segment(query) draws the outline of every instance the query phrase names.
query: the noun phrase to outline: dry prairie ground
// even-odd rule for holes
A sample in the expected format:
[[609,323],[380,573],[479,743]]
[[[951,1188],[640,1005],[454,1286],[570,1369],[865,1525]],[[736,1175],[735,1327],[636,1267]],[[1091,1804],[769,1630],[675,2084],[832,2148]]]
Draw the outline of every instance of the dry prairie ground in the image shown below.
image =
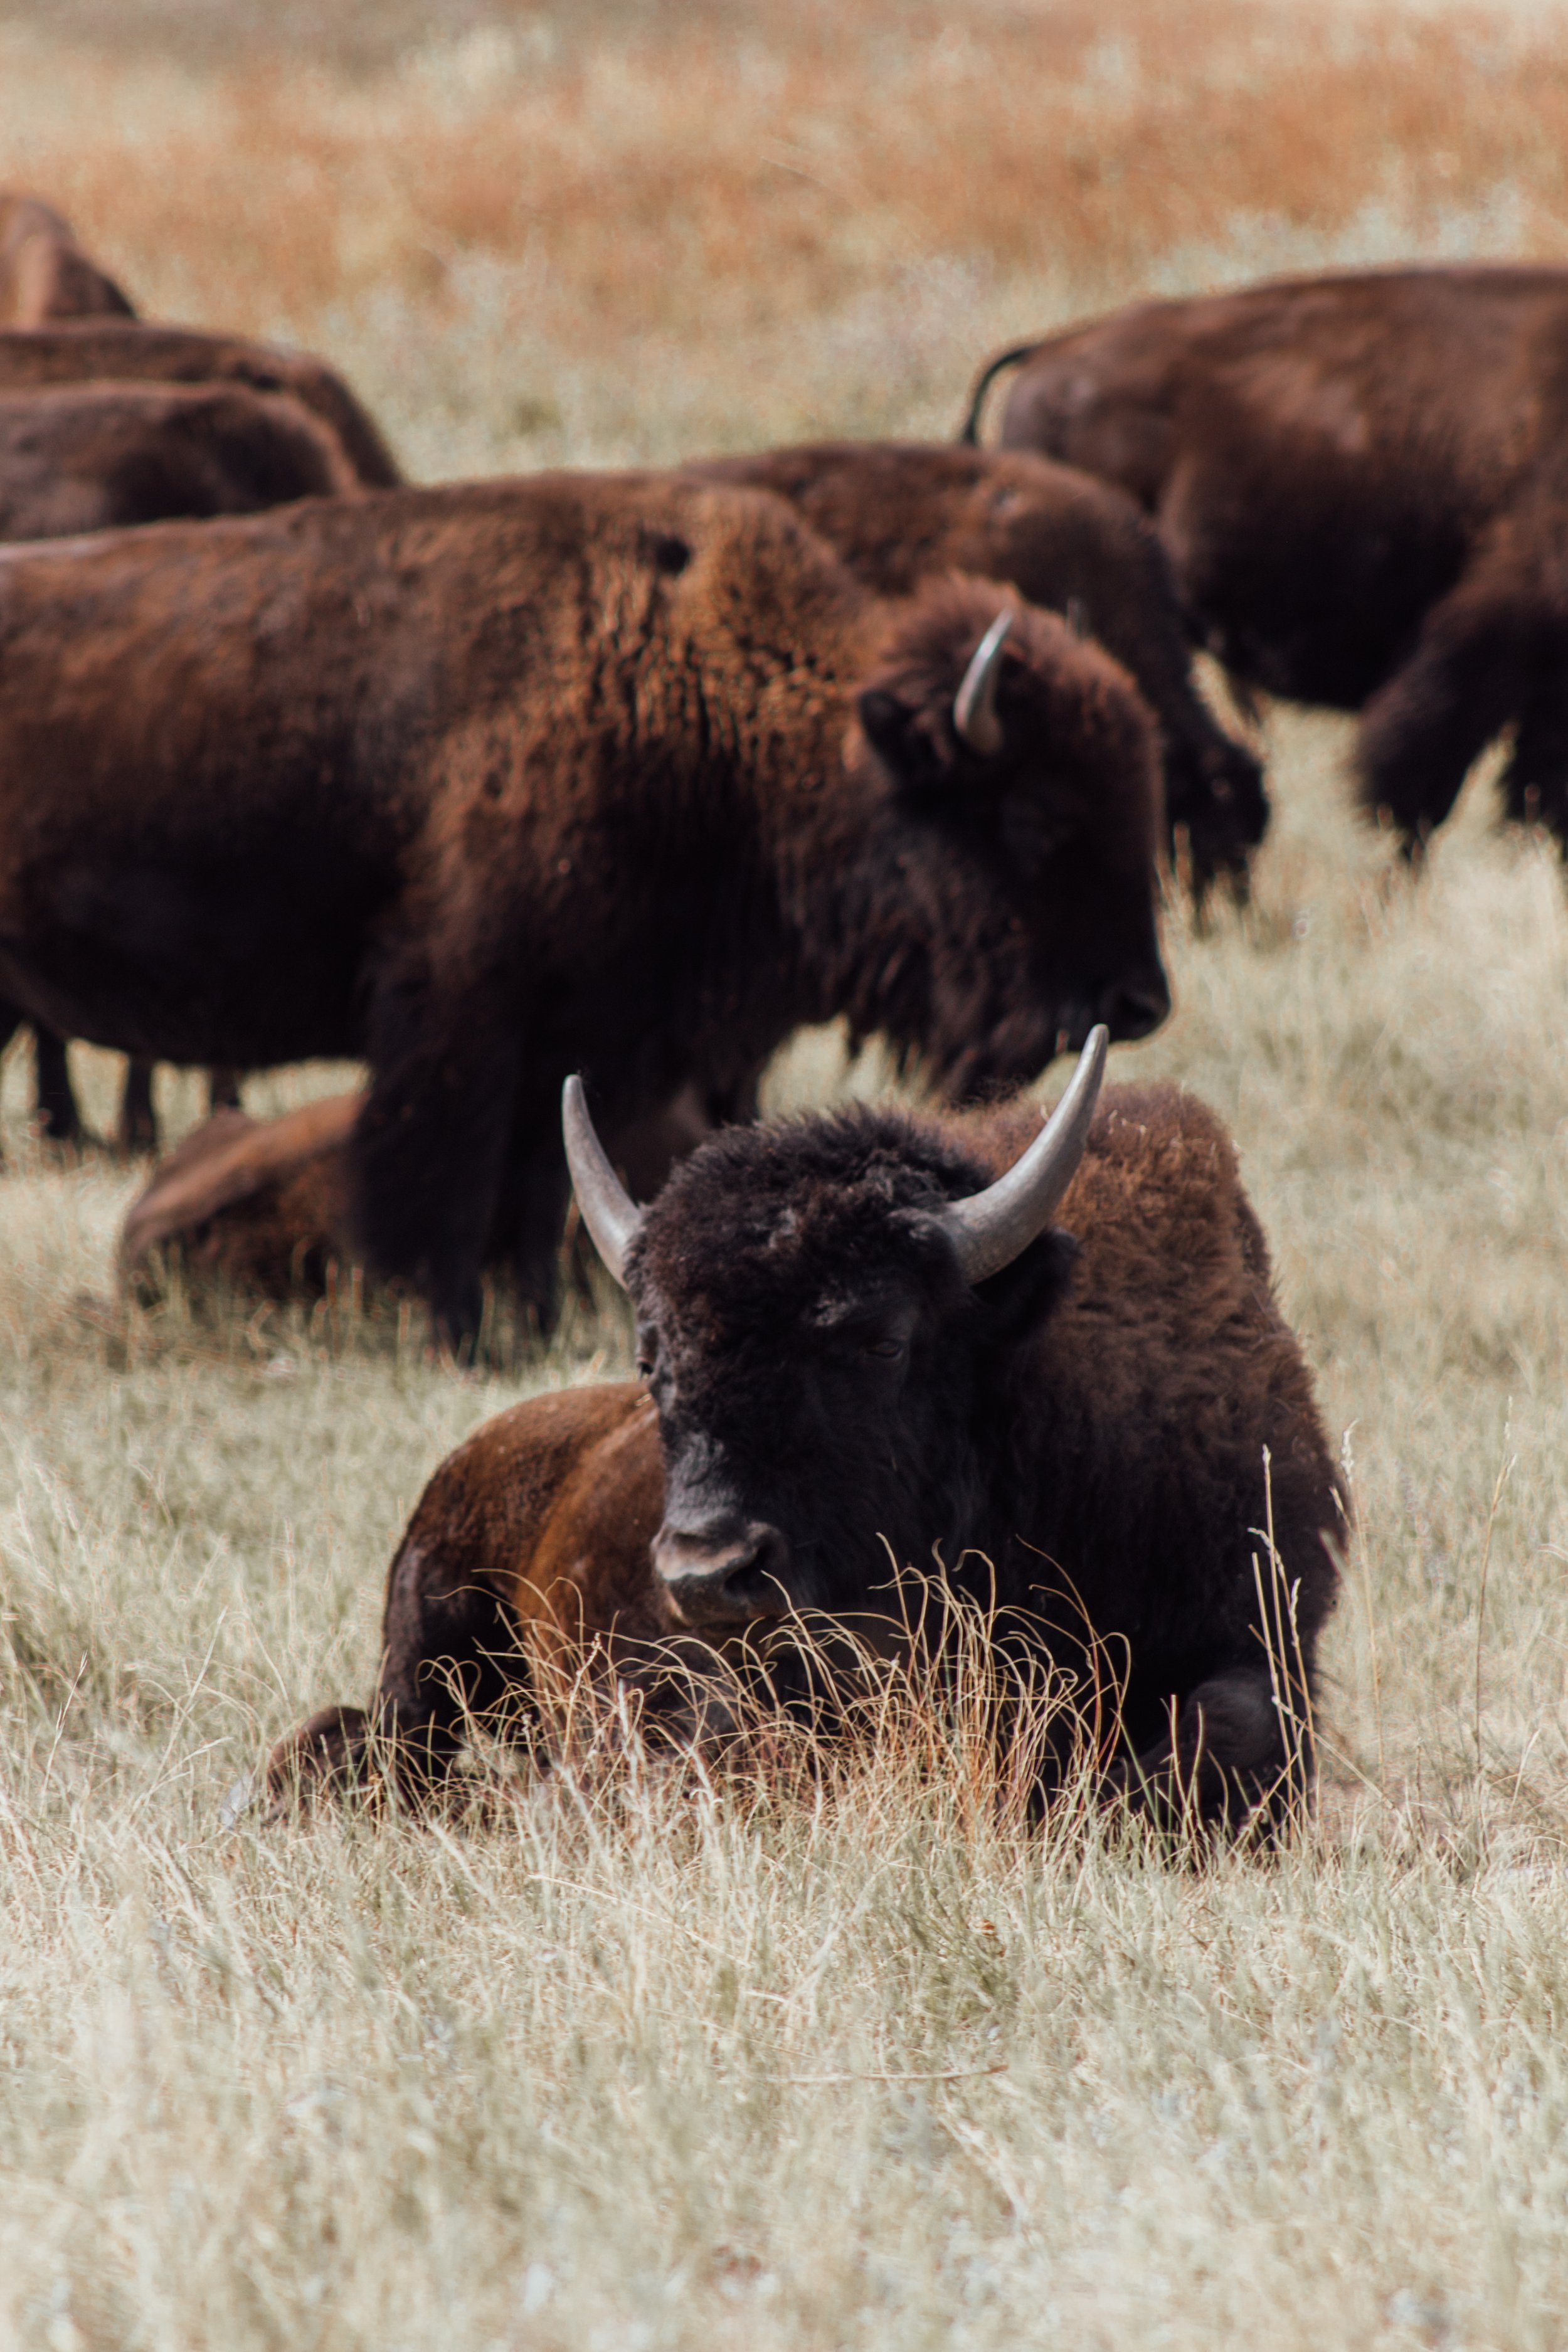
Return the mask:
[[[1228,1117],[1357,1492],[1361,1528],[1328,1658],[1329,1776],[1321,1829],[1284,1861],[1188,1874],[1077,1829],[1024,1841],[883,1757],[816,1811],[644,1786],[463,1833],[328,1822],[301,1833],[222,1830],[223,1790],[306,1706],[366,1687],[385,1559],[426,1475],[452,1443],[523,1388],[625,1367],[625,1331],[610,1307],[500,1381],[443,1375],[395,1325],[109,1307],[113,1232],[135,1181],[100,1163],[46,1165],[21,1131],[26,1066],[5,1065],[0,1234],[0,2341],[58,2351],[717,2347],[1555,2346],[1568,2334],[1568,901],[1552,856],[1492,834],[1484,777],[1415,883],[1347,815],[1342,725],[1277,714],[1269,730],[1279,814],[1250,912],[1168,937],[1178,1013],[1118,1074],[1178,1077]],[[1553,14],[1198,5],[581,8],[557,16],[409,5],[248,8],[214,0],[59,0],[0,19],[0,175],[47,193],[151,310],[314,341],[348,368],[421,474],[655,456],[814,430],[946,430],[989,343],[1135,291],[1402,253],[1563,253],[1568,52]],[[774,1075],[778,1103],[807,1101],[841,1081],[831,1039],[812,1039]],[[316,1070],[256,1085],[258,1108],[335,1082]],[[101,1118],[110,1066],[81,1057]]]

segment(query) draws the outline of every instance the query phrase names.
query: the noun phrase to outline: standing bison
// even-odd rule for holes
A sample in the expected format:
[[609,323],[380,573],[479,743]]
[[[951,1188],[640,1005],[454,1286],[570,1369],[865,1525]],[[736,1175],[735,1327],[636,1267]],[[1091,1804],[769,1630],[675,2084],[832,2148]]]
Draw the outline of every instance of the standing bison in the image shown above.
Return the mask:
[[342,377],[312,354],[245,339],[127,320],[85,319],[45,331],[0,334],[0,394],[93,382],[195,383],[236,383],[261,394],[290,394],[316,415],[334,436],[362,488],[395,487],[403,478],[378,427]]
[[25,194],[0,192],[0,326],[23,330],[42,328],[69,318],[132,316],[132,307],[118,286],[88,257],[67,222],[48,205]]
[[989,583],[945,581],[900,604],[869,597],[780,500],[667,478],[543,478],[398,493],[0,552],[0,994],[20,1016],[140,1055],[257,1066],[318,1055],[363,1055],[374,1081],[351,1143],[349,1189],[372,1269],[416,1283],[455,1344],[475,1333],[485,1260],[510,1260],[523,1297],[549,1314],[566,1187],[552,1101],[566,1069],[586,1066],[610,1125],[628,1128],[697,1082],[716,1102],[799,1024],[845,1016],[858,1038],[879,1032],[954,1097],[1018,1085],[1102,1019],[1122,1037],[1146,1033],[1169,1004],[1157,944],[1152,862],[1160,797],[1153,731],[1141,698],[1110,658]]
[[[308,496],[359,494],[359,474],[331,426],[291,394],[255,392],[240,382],[194,384],[88,383],[0,395],[0,541],[53,538],[174,518],[249,512]],[[76,1142],[86,1133],[68,1073],[65,1040],[39,1029],[37,1038],[39,1129],[57,1141]],[[127,1076],[120,1138],[128,1148],[155,1144],[151,1066],[138,1062]],[[237,1100],[234,1073],[216,1076],[214,1101]]]
[[685,469],[710,480],[742,483],[786,497],[867,586],[884,595],[908,595],[922,578],[953,570],[1011,582],[1032,604],[1068,614],[1128,668],[1156,716],[1163,738],[1166,814],[1173,847],[1181,844],[1199,894],[1219,875],[1240,880],[1267,824],[1268,808],[1257,760],[1218,728],[1195,688],[1171,569],[1157,535],[1130,499],[1092,477],[1024,452],[994,453],[918,444],[829,443],[710,460]]
[[1358,787],[1413,842],[1444,820],[1477,754],[1508,727],[1515,732],[1501,787],[1510,816],[1542,819],[1568,841],[1568,487],[1562,457],[1568,427],[1568,269],[1470,266],[1338,276],[1187,300],[1149,302],[993,362],[1024,362],[1003,415],[1004,444],[1042,450],[1119,484],[1156,520],[1194,630],[1239,678],[1284,696],[1362,711]]
[[[269,1760],[275,1801],[315,1778],[350,1779],[378,1761],[416,1799],[448,1771],[472,1715],[541,1701],[542,1676],[576,1659],[600,1682],[673,1686],[678,1735],[725,1712],[722,1670],[765,1648],[774,1690],[791,1691],[792,1621],[853,1631],[872,1652],[908,1652],[915,1625],[941,1636],[948,1594],[966,1594],[990,1625],[1003,1682],[1056,1692],[1058,1741],[1038,1757],[1045,1789],[1086,1734],[1107,1782],[1215,1826],[1278,1828],[1310,1790],[1316,1645],[1336,1594],[1340,1498],[1306,1364],[1271,1296],[1268,1255],[1224,1130],[1202,1106],[1171,1089],[1118,1090],[1093,1118],[1105,1042],[1100,1032],[1043,1131],[1020,1109],[921,1120],[866,1111],[723,1133],[686,1161],[647,1212],[633,1206],[597,1142],[576,1082],[566,1090],[566,1140],[581,1210],[607,1264],[632,1293],[645,1383],[540,1398],[486,1425],[433,1479],[391,1568],[379,1687],[369,1709],[332,1708],[310,1719]],[[706,1683],[683,1656],[661,1677],[658,1643],[672,1635],[710,1644]],[[945,1580],[913,1598],[894,1571],[935,1563]]]

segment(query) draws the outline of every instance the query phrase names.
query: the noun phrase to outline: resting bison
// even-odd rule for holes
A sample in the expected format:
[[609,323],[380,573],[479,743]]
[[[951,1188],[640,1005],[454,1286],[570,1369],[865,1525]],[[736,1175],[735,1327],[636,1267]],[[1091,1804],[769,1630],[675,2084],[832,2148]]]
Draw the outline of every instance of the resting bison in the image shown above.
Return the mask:
[[[357,495],[360,477],[332,429],[290,394],[256,393],[240,383],[201,384],[91,383],[34,393],[0,393],[0,540],[15,541],[58,537],[168,519],[249,512],[310,495]],[[69,1078],[64,1040],[40,1030],[37,1038],[39,1129],[59,1142],[78,1142],[85,1131]],[[132,1147],[155,1143],[150,1065],[137,1064],[127,1077],[121,1140]],[[215,1084],[214,1102],[237,1099],[236,1078],[226,1072]]]
[[39,200],[19,193],[0,193],[0,326],[23,330],[41,328],[68,319],[89,316],[132,317],[133,309],[119,287],[88,258],[66,220]]
[[185,1139],[163,1163],[127,1216],[119,1249],[121,1281],[136,1282],[154,1250],[178,1250],[186,1276],[216,1275],[229,1284],[282,1299],[322,1294],[333,1265],[346,1271],[354,1257],[348,1224],[344,1147],[363,1098],[351,1093],[318,1099],[271,1121],[258,1122],[235,1108],[222,1110]]
[[[1223,1128],[1203,1106],[1170,1088],[1115,1090],[1091,1124],[1105,1040],[1098,1034],[1044,1131],[1021,1108],[920,1120],[866,1110],[721,1134],[683,1163],[652,1208],[637,1211],[600,1151],[575,1082],[567,1097],[568,1148],[584,1219],[636,1304],[646,1395],[631,1386],[542,1399],[489,1424],[436,1475],[391,1569],[380,1685],[369,1708],[313,1717],[271,1759],[275,1798],[303,1776],[353,1774],[371,1733],[411,1796],[450,1765],[469,1712],[527,1697],[539,1626],[590,1637],[598,1667],[646,1679],[647,1643],[670,1627],[707,1640],[721,1668],[738,1640],[768,1641],[775,1686],[789,1687],[785,1616],[798,1611],[851,1626],[872,1649],[904,1649],[920,1603],[896,1594],[888,1562],[930,1567],[987,1611],[1013,1679],[1067,1677],[1110,1784],[1184,1805],[1207,1823],[1278,1825],[1310,1786],[1316,1644],[1338,1584],[1329,1541],[1341,1501],[1305,1362],[1271,1296],[1268,1255]],[[941,1592],[924,1595],[927,1626],[942,1623]]]
[[710,1109],[798,1025],[845,1015],[857,1036],[880,1033],[955,1097],[1021,1083],[1100,1018],[1124,1037],[1146,1033],[1169,1004],[1157,948],[1152,861],[1159,794],[1153,732],[1142,699],[1110,657],[990,583],[941,582],[901,604],[868,597],[780,500],[667,478],[540,476],[524,481],[398,492],[0,553],[0,994],[20,1016],[142,1056],[256,1066],[320,1055],[363,1055],[374,1080],[350,1150],[356,1230],[372,1268],[416,1285],[456,1344],[478,1328],[481,1262],[509,1258],[522,1296],[548,1315],[566,1189],[552,1099],[567,1068],[587,1066],[611,1129],[627,1128],[698,1083]]
[[372,488],[395,487],[403,478],[374,422],[340,376],[314,355],[261,342],[134,320],[86,320],[37,333],[0,333],[0,393],[16,393],[111,379],[121,383],[205,383],[229,381],[263,394],[289,394],[316,415],[334,436],[362,487]]
[[883,595],[907,595],[923,576],[954,570],[1011,582],[1030,603],[1068,614],[1128,668],[1155,713],[1163,739],[1166,816],[1173,838],[1184,836],[1194,885],[1201,893],[1219,873],[1241,877],[1267,824],[1268,808],[1257,760],[1218,728],[1194,688],[1175,588],[1158,537],[1131,501],[1090,477],[1023,452],[993,453],[926,445],[830,443],[706,461],[685,469],[707,479],[747,484],[787,498],[867,585]]
[[[176,1257],[187,1283],[217,1282],[278,1300],[316,1299],[345,1287],[361,1272],[351,1219],[347,1176],[348,1142],[364,1097],[344,1093],[261,1122],[233,1108],[218,1111],[163,1161],[127,1214],[118,1255],[121,1283],[141,1287],[154,1251]],[[697,1089],[689,1087],[659,1111],[615,1135],[613,1148],[617,1171],[640,1197],[649,1197],[664,1182],[671,1166],[713,1132]]]
[[1447,815],[1473,760],[1506,727],[1515,730],[1502,788],[1510,816],[1542,819],[1568,841],[1567,499],[1561,454],[1568,416],[1568,269],[1472,266],[1334,277],[1193,300],[1150,302],[994,362],[1025,361],[1004,413],[1004,443],[1043,450],[1120,484],[1156,519],[1194,629],[1238,677],[1284,696],[1363,712],[1357,768],[1363,805],[1386,812],[1408,841],[1419,840]]

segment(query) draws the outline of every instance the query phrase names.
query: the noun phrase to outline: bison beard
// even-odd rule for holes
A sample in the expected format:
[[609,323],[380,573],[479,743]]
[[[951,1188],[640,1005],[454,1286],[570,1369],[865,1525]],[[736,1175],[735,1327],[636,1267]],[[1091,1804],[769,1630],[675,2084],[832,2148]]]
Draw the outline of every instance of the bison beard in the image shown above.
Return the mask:
[[[689,1160],[648,1212],[637,1212],[608,1170],[578,1095],[568,1109],[569,1150],[585,1220],[636,1299],[648,1394],[626,1384],[539,1398],[485,1425],[433,1479],[392,1565],[379,1687],[368,1709],[329,1709],[279,1746],[268,1771],[277,1804],[321,1779],[356,1779],[376,1763],[415,1801],[447,1775],[475,1713],[550,1717],[546,1674],[637,1691],[658,1734],[682,1739],[727,1729],[727,1679],[760,1643],[785,1697],[821,1696],[784,1612],[811,1611],[811,1631],[848,1623],[875,1649],[909,1645],[889,1563],[944,1564],[947,1591],[975,1601],[1018,1679],[1101,1699],[1098,1759],[1107,1789],[1215,1826],[1278,1832],[1310,1789],[1316,1646],[1338,1582],[1327,1541],[1342,1507],[1306,1365],[1271,1299],[1268,1255],[1223,1129],[1203,1107],[1170,1089],[1117,1089],[1089,1122],[1096,1073],[1088,1067],[1044,1136],[1017,1110],[918,1120],[865,1112],[724,1134]],[[689,1646],[662,1673],[654,1645],[682,1637],[708,1648],[706,1675]],[[1270,1505],[1283,1583],[1275,1584],[1262,1536]],[[1040,1759],[1047,1796],[1070,1740]],[[1047,1224],[1054,1198],[1075,1239]]]
[[[19,1015],[138,1055],[244,1066],[363,1053],[374,1081],[350,1150],[350,1199],[372,1269],[419,1286],[455,1346],[477,1330],[484,1263],[510,1264],[525,1297],[549,1315],[565,1191],[555,1097],[566,1070],[584,1066],[617,1134],[695,1085],[710,1102],[737,1096],[795,1026],[844,1015],[857,1036],[880,1033],[956,1097],[1016,1086],[1100,1017],[1120,1035],[1142,1034],[1168,1008],[1153,906],[1158,784],[1152,723],[1124,672],[1056,621],[982,582],[940,583],[903,605],[868,598],[781,501],[667,478],[540,477],[528,481],[375,496],[0,554],[0,991]],[[980,752],[958,730],[956,703],[981,640],[1004,612],[1012,616],[986,690],[1002,748]],[[67,677],[57,655],[65,630],[77,648]]]

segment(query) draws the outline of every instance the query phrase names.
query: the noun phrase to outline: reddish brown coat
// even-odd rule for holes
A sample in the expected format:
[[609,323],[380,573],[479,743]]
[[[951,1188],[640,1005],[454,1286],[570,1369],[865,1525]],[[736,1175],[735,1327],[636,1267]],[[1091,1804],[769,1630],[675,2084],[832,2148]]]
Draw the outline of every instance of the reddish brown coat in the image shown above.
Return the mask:
[[336,371],[311,354],[257,341],[134,320],[94,318],[28,333],[0,332],[0,393],[15,393],[110,379],[129,383],[203,383],[231,381],[263,394],[289,394],[316,415],[335,436],[363,488],[375,488],[397,486],[402,477],[376,424]]

